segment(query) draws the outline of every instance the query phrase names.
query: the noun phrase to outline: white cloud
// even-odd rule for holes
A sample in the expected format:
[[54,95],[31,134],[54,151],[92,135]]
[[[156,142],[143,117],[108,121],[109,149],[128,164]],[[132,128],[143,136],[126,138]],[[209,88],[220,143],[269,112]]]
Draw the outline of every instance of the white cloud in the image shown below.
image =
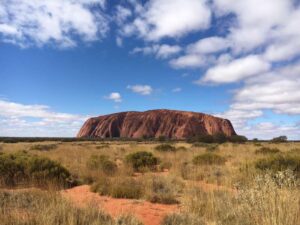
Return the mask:
[[150,95],[153,91],[152,87],[149,85],[132,85],[134,86],[129,85],[126,87],[136,93],[143,95]]
[[239,81],[246,78],[266,72],[270,69],[271,65],[260,57],[256,55],[250,55],[246,57],[234,60],[226,64],[221,64],[211,68],[207,71],[203,78],[198,81],[200,83],[206,82],[219,83],[229,83]]
[[127,8],[120,5],[117,5],[116,8],[115,18],[116,22],[120,25],[124,25],[123,24],[130,16],[132,16],[132,14],[131,10]]
[[[81,0],[77,1],[71,0],[50,0],[3,0],[0,4],[0,8],[3,8],[2,13],[0,13],[0,34],[6,42],[14,43],[23,46],[28,46],[34,44],[40,46],[50,43],[54,43],[61,47],[71,47],[76,45],[76,37],[87,42],[98,40],[105,36],[105,35],[108,30],[108,20],[104,14],[100,9],[105,6],[105,0]],[[98,10],[92,10],[92,7],[99,5]]]
[[300,114],[300,76],[299,78],[300,65],[296,65],[292,66],[289,66],[283,69],[280,69],[275,72],[269,74],[265,74],[252,80],[248,82],[241,88],[235,91],[233,108],[251,111],[249,110],[264,109],[270,109],[277,113],[286,114]]
[[159,40],[165,37],[169,37],[173,38],[180,37],[190,32],[201,30],[208,28],[210,24],[211,16],[211,12],[208,6],[208,0],[151,0],[143,6],[139,4],[135,3],[136,6],[139,6],[138,14],[134,21],[123,28],[123,33],[130,35],[137,35],[148,40]]
[[20,103],[12,102],[5,100],[0,100],[0,136],[57,136],[75,136],[78,130],[83,123],[87,118],[87,116],[84,116],[66,113],[61,113],[52,111],[49,106],[41,105],[25,105]]
[[[240,134],[245,134],[250,137],[262,137],[269,138],[280,135],[285,134],[292,138],[300,138],[299,134],[300,130],[299,124],[285,125],[275,125],[271,128],[267,128],[266,126],[261,126],[248,124],[250,120],[263,116],[263,110],[272,110],[273,113],[284,115],[300,115],[300,89],[299,91],[300,83],[300,64],[299,62],[293,65],[289,65],[275,70],[271,72],[262,74],[248,79],[243,86],[234,91],[233,102],[230,106],[229,110],[219,115],[232,120],[234,126]],[[273,133],[271,132],[273,128]]]
[[197,54],[195,53],[204,54],[213,53],[221,51],[227,49],[230,45],[229,41],[224,38],[218,37],[211,37],[207,38],[201,39],[195,43],[191,44],[187,46],[187,52],[191,54]]
[[158,58],[168,58],[168,57],[176,54],[180,52],[181,51],[181,47],[177,45],[173,45],[173,46],[165,44],[164,44],[160,46],[158,50],[156,55],[157,55]]
[[105,97],[105,98],[113,101],[117,103],[122,102],[122,98],[120,93],[117,92],[113,92],[109,94],[110,95]]
[[208,59],[208,58],[205,57],[201,55],[194,54],[190,54],[188,55],[184,55],[174,59],[170,60],[169,65],[170,63],[171,67],[178,69],[183,68],[197,68],[201,67],[205,65]]
[[283,23],[290,17],[293,2],[288,0],[245,0],[241,1],[229,0],[215,0],[214,3],[217,10],[217,15],[220,16],[227,14],[232,13],[236,15],[236,23],[230,27],[230,33],[228,37],[234,44],[234,48],[236,52],[243,51],[248,51],[253,49],[267,42],[271,37],[274,30]]

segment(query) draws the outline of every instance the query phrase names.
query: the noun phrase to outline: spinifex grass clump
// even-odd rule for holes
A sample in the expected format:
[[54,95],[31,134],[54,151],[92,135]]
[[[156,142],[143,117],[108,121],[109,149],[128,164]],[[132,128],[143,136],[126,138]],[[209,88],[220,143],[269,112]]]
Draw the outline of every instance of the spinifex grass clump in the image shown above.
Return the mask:
[[115,162],[111,161],[107,155],[91,155],[87,162],[87,167],[92,170],[97,170],[107,175],[111,175],[115,174],[117,170],[117,166]]
[[158,164],[159,162],[158,158],[154,156],[151,152],[142,151],[138,152],[132,153],[126,156],[126,162],[136,171],[142,171],[146,169],[150,170],[154,170]]
[[218,155],[214,153],[205,153],[194,157],[193,162],[196,165],[214,165],[214,164],[218,165],[222,165],[226,162],[226,158],[225,158],[222,156]]
[[56,149],[58,147],[57,144],[36,144],[32,146],[31,145],[30,150],[44,151],[48,151]]
[[0,191],[0,213],[1,225],[143,225],[134,218],[128,215],[120,215],[120,217],[114,220],[113,218],[95,207],[82,207],[78,208],[65,199],[59,194],[55,194],[54,192],[38,191],[30,191],[6,192]]
[[175,146],[168,144],[162,144],[157,146],[156,145],[155,150],[163,152],[173,152],[177,150]]
[[283,171],[275,174],[267,173],[256,177],[253,183],[243,187],[237,192],[224,191],[220,190],[216,191],[204,191],[196,187],[188,189],[185,195],[182,213],[168,215],[163,221],[162,225],[184,225],[188,224],[195,225],[209,224],[232,225],[300,225],[300,196],[299,187],[296,179],[290,171]]
[[104,177],[99,179],[96,183],[92,185],[91,190],[100,194],[101,195],[105,195],[117,198],[140,199],[144,193],[144,190],[141,182],[138,181],[133,178],[129,177],[116,177],[112,178]]
[[153,203],[171,204],[175,204],[180,202],[176,199],[179,192],[180,192],[184,185],[176,179],[169,178],[169,177],[152,176],[147,179],[146,179],[144,183],[146,191],[145,195],[147,200]]
[[40,186],[51,184],[65,187],[70,186],[74,184],[74,182],[69,171],[59,163],[50,159],[28,154],[29,153],[23,152],[12,154],[0,154],[0,184],[3,186],[14,186],[20,184],[26,184],[33,183]]
[[257,154],[275,154],[280,152],[281,151],[277,148],[262,147],[254,152]]
[[290,154],[286,155],[281,154],[279,155],[275,155],[267,158],[261,159],[258,160],[255,164],[256,168],[261,169],[259,170],[267,171],[269,170],[274,172],[283,171],[288,169],[292,171],[298,177],[296,178],[300,178],[300,158],[299,156]]

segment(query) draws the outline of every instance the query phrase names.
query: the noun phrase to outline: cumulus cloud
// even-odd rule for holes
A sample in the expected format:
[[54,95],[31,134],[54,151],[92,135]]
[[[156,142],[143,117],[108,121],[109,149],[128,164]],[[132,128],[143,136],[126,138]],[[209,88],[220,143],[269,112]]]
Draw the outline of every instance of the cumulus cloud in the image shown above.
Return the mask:
[[217,10],[217,16],[221,16],[226,15],[233,13],[236,17],[236,23],[233,24],[230,29],[230,33],[228,37],[234,44],[234,49],[239,52],[240,51],[248,51],[259,46],[260,45],[266,43],[271,37],[274,30],[288,19],[290,15],[293,3],[293,1],[279,0],[266,0],[262,1],[258,0],[245,0],[241,1],[229,0],[215,0],[214,4]]
[[235,91],[233,108],[251,111],[249,110],[264,109],[270,109],[278,113],[285,114],[300,114],[300,79],[299,75],[300,69],[300,64],[296,64],[294,65],[290,65],[280,69],[268,74],[263,74],[263,75],[248,81],[244,86],[239,89]]
[[250,55],[244,58],[237,59],[225,64],[220,64],[213,67],[208,70],[202,79],[197,82],[200,83],[205,82],[222,83],[227,83],[239,81],[246,78],[263,73],[269,70],[271,66],[269,63],[262,58],[256,55]]
[[120,93],[118,92],[114,92],[110,93],[108,96],[104,97],[109,100],[111,100],[117,103],[122,102],[122,98]]
[[[105,0],[81,0],[77,1],[71,0],[67,0],[63,1],[59,0],[33,0],[29,1],[23,0],[3,0],[0,4],[0,36],[2,36],[2,41],[13,43],[26,47],[33,44],[35,45],[42,46],[46,44],[53,43],[60,47],[71,47],[76,45],[76,37],[86,42],[98,40],[104,37],[108,30],[108,20],[101,9],[101,8],[105,7]],[[97,10],[92,9],[98,5]]]
[[[263,110],[271,110],[275,113],[283,115],[300,115],[300,93],[299,89],[300,85],[300,64],[299,62],[292,65],[288,65],[282,68],[277,69],[271,72],[260,74],[262,75],[253,77],[247,80],[244,85],[233,92],[233,100],[229,110],[219,115],[227,118],[231,120],[240,133],[246,134],[253,137],[260,137],[260,136],[268,138],[281,134],[285,134],[291,137],[300,139],[299,132],[294,133],[295,129],[300,129],[299,124],[285,125],[278,125],[274,124],[274,127],[269,129],[265,126],[258,126],[254,123],[249,125],[249,121],[253,119],[258,118],[264,115]],[[255,134],[256,129],[259,129],[256,135]],[[273,128],[274,133],[270,132]]]
[[226,49],[230,46],[230,42],[226,39],[221,37],[211,37],[207,38],[201,39],[195,43],[191,44],[187,46],[187,52],[191,54],[197,54],[195,53],[204,54],[213,53],[221,51]]
[[193,54],[187,54],[189,55],[184,55],[174,59],[170,60],[169,65],[170,63],[170,66],[177,69],[184,68],[198,68],[204,66],[208,60],[209,59],[201,55]]
[[135,93],[137,93],[143,95],[150,95],[153,91],[152,87],[149,85],[132,85],[134,86],[129,85],[126,87]]
[[68,136],[75,136],[77,131],[83,123],[87,118],[87,116],[65,113],[56,112],[52,111],[50,107],[45,105],[27,105],[6,100],[0,100],[0,136]]
[[209,27],[211,19],[211,11],[208,5],[208,0],[202,0],[151,0],[143,6],[137,3],[133,4],[138,8],[136,18],[130,23],[126,24],[126,26],[122,28],[124,34],[129,35],[137,35],[147,40],[154,41],[160,40],[161,38],[168,37],[175,38],[183,36],[190,32],[206,29]]

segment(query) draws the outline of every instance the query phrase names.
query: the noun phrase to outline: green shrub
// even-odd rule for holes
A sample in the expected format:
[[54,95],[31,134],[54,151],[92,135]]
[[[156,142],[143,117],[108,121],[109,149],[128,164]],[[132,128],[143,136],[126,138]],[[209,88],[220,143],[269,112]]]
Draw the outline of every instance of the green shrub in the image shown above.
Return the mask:
[[279,154],[270,157],[258,160],[255,164],[256,168],[266,171],[266,170],[270,170],[274,172],[283,171],[288,169],[294,172],[297,177],[300,178],[300,156],[290,155],[279,155]]
[[32,146],[31,146],[30,150],[44,151],[48,151],[53,150],[57,148],[57,144],[36,144]]
[[163,144],[156,146],[155,149],[156,150],[163,152],[172,152],[176,151],[176,148],[173,146],[169,144]]
[[201,135],[197,137],[197,141],[199,142],[206,143],[214,143],[214,137],[211,135]]
[[4,154],[0,155],[0,184],[11,186],[17,185],[19,183],[28,183],[33,182],[39,185],[43,185],[51,183],[61,186],[69,186],[74,184],[70,172],[59,163],[49,159],[31,155],[21,152],[22,153],[8,154]]
[[147,169],[151,169],[151,170],[155,169],[159,161],[157,157],[156,157],[150,152],[141,151],[139,152],[132,153],[126,156],[126,162],[136,171],[141,171],[146,168]]
[[248,139],[244,136],[238,135],[234,135],[230,137],[229,136],[228,140],[233,143],[244,143],[248,141]]
[[111,175],[115,174],[117,170],[117,166],[115,162],[111,161],[108,156],[104,155],[92,155],[87,162],[87,167],[92,170],[98,170],[102,172],[107,175]]
[[163,142],[167,141],[167,138],[164,136],[159,136],[158,139],[159,142]]
[[117,198],[140,199],[143,194],[143,188],[142,184],[135,180],[136,179],[126,177],[122,178],[123,177],[120,177],[116,178],[104,178],[100,179],[97,183],[93,184],[91,188],[91,191],[99,193],[101,195],[106,195]]
[[226,142],[227,140],[228,142],[228,137],[223,133],[218,133],[214,135],[213,134],[214,143],[217,143],[221,144]]
[[275,137],[270,141],[274,143],[278,143],[287,142],[287,136],[278,136],[280,137]]
[[223,157],[213,153],[205,153],[194,157],[193,162],[196,165],[214,165],[212,164],[220,165],[224,164],[226,161],[227,160]]
[[280,152],[281,151],[277,148],[261,147],[261,148],[256,150],[255,153],[256,154],[275,154]]

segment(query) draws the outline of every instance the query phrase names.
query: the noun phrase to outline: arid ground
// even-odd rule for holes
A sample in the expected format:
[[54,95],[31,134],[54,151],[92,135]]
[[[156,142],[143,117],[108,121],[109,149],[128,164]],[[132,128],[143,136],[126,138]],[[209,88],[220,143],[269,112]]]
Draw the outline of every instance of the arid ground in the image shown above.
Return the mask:
[[186,224],[199,225],[300,225],[300,143],[287,142],[283,143],[259,142],[211,144],[178,142],[93,141],[75,142],[66,142],[48,141],[46,142],[36,142],[0,143],[0,220],[2,225],[80,225],[117,224],[132,225],[136,224],[153,225],[182,225]]

